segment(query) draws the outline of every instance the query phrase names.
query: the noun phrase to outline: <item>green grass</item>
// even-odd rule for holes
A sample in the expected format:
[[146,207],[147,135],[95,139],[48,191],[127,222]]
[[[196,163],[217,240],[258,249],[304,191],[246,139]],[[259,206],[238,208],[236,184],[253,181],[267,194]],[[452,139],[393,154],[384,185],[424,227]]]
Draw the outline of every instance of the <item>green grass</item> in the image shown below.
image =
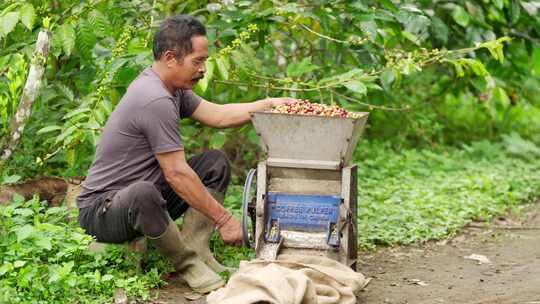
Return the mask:
[[[359,169],[359,218],[358,234],[360,247],[366,249],[381,245],[408,244],[452,236],[472,220],[485,220],[509,210],[517,211],[524,203],[540,196],[540,149],[530,142],[513,135],[505,137],[502,143],[479,142],[459,148],[442,147],[429,150],[393,150],[380,143],[361,142],[355,156]],[[65,223],[66,208],[46,209],[37,199],[26,202],[18,201],[8,206],[0,206],[0,303],[63,303],[77,301],[81,303],[102,303],[110,301],[116,287],[126,288],[129,295],[141,299],[148,298],[150,289],[159,286],[161,273],[168,270],[166,263],[155,251],[151,252],[147,273],[137,273],[134,259],[126,259],[124,250],[114,247],[102,254],[89,253],[86,249],[91,239],[74,223]],[[216,235],[211,243],[218,259],[228,266],[237,266],[240,260],[253,258],[253,251],[226,246]],[[239,217],[240,212],[242,185],[231,185],[225,204]]]
[[66,222],[67,208],[48,208],[36,198],[26,202],[20,199],[7,206],[0,206],[0,303],[106,303],[110,301],[115,288],[120,287],[125,289],[130,295],[140,299],[148,298],[150,289],[156,287],[161,283],[159,274],[168,267],[155,253],[150,256],[151,266],[145,274],[137,271],[137,253],[129,252],[122,246],[109,246],[104,253],[93,253],[87,250],[92,239],[74,222]]
[[479,142],[460,149],[450,148],[434,150],[410,150],[397,153],[384,149],[368,149],[367,153],[358,153],[364,159],[359,162],[359,244],[366,249],[379,244],[387,245],[411,243],[444,238],[455,234],[464,226],[473,220],[487,220],[494,216],[515,208],[521,203],[530,201],[540,195],[540,160],[523,151],[524,154],[510,154],[512,142],[507,141],[503,144],[494,144],[486,142]]

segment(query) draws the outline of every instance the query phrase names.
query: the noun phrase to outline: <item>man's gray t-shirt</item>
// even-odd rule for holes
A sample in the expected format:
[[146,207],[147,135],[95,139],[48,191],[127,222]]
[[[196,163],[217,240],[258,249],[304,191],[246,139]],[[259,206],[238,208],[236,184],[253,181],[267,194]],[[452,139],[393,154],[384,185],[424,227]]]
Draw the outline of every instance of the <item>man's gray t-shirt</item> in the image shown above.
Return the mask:
[[180,118],[190,117],[202,100],[190,90],[178,90],[174,96],[169,93],[160,78],[151,68],[147,68],[131,83],[122,99],[110,116],[104,128],[101,139],[97,147],[95,158],[87,177],[83,184],[81,193],[77,199],[77,204],[80,209],[92,205],[92,197],[97,194],[112,190],[118,190],[138,181],[145,181],[152,182],[159,190],[166,184],[165,177],[154,154],[183,150],[183,145],[180,134],[179,126]]

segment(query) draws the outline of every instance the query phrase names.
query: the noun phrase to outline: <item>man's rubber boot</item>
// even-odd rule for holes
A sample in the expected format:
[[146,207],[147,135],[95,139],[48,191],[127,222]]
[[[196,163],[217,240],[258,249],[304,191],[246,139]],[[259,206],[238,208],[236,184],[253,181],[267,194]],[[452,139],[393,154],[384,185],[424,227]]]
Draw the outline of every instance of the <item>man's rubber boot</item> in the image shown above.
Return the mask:
[[194,291],[203,294],[210,292],[224,286],[225,281],[211,269],[196,255],[195,251],[190,249],[182,243],[179,230],[175,223],[169,217],[169,224],[165,232],[160,236],[156,238],[149,238],[154,243],[158,250],[170,260],[174,268],[182,277]]
[[[211,220],[201,213],[193,208],[188,208],[184,215],[182,229],[180,232],[180,236],[184,244],[195,251],[200,258],[213,270],[218,273],[225,271],[232,273],[237,269],[222,266],[215,258],[210,250],[209,245],[210,239],[215,229],[215,225]],[[224,194],[208,187],[208,191],[219,203],[223,205],[224,198]]]

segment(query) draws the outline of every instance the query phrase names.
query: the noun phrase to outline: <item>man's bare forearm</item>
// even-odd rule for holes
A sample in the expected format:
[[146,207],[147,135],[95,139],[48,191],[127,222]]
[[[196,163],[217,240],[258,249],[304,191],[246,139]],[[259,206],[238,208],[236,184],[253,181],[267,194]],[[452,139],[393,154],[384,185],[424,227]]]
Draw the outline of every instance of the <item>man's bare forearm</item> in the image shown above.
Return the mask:
[[181,174],[177,174],[169,178],[167,181],[176,193],[192,207],[199,211],[209,218],[215,223],[218,224],[227,217],[230,213],[210,195],[196,173],[190,168],[185,168]]
[[235,127],[243,125],[251,121],[250,112],[260,111],[272,108],[272,101],[269,99],[263,99],[261,100],[249,103],[237,103],[227,104],[223,106],[223,115],[224,117],[222,123],[223,128]]

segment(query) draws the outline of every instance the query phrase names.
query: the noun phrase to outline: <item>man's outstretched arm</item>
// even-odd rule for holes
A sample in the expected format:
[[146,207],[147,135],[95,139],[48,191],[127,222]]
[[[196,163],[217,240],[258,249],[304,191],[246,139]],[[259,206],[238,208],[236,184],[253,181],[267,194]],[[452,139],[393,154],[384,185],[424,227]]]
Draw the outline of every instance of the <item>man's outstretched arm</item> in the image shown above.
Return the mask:
[[205,125],[216,128],[227,128],[240,126],[248,123],[251,119],[249,112],[266,110],[279,105],[293,102],[298,100],[292,98],[288,98],[268,98],[248,103],[234,103],[221,105],[203,100],[191,116],[191,118],[204,124]]
[[214,199],[206,189],[198,176],[188,164],[185,159],[184,150],[156,154],[156,157],[163,171],[167,181],[174,191],[192,207],[199,211],[212,220],[216,225],[222,239],[228,244],[241,245],[243,240],[242,228],[239,222],[232,215],[229,211]]

